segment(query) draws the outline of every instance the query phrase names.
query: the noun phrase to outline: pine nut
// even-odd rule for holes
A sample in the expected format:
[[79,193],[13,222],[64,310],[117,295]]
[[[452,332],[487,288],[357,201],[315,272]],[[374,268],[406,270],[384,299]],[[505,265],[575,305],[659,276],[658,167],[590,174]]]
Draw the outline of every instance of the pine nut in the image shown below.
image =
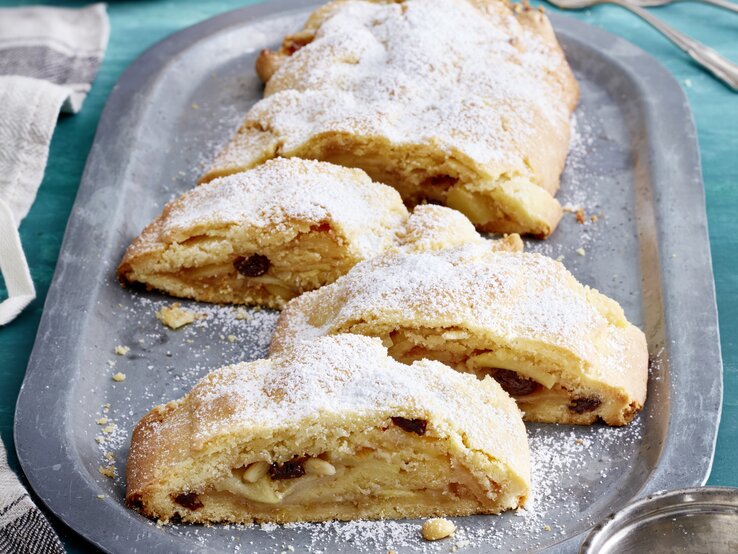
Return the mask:
[[243,481],[249,483],[254,483],[266,474],[269,469],[270,464],[265,461],[260,461],[252,463],[248,466],[242,477]]
[[453,522],[444,518],[433,518],[425,521],[422,527],[422,534],[423,538],[429,541],[439,540],[453,535],[456,529]]
[[330,463],[319,458],[309,458],[304,463],[305,470],[308,475],[323,476],[333,476],[336,472],[335,467]]

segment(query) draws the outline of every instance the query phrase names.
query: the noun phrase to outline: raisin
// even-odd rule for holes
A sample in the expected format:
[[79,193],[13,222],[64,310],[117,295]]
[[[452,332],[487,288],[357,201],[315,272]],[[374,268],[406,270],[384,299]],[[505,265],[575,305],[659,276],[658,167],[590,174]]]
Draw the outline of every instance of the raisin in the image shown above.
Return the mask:
[[458,182],[458,179],[447,175],[437,175],[435,176],[431,176],[425,179],[422,184],[421,187],[428,187],[437,188],[441,190],[446,190],[450,188]]
[[332,230],[330,223],[326,222],[324,222],[317,225],[315,225],[311,227],[311,231],[318,232],[328,232]]
[[581,414],[592,411],[596,409],[600,406],[602,402],[599,398],[593,397],[585,397],[579,398],[573,400],[571,405],[569,406],[569,410],[577,414]]
[[127,499],[128,506],[134,509],[139,510],[143,510],[143,503],[142,498],[140,494],[135,494]]
[[186,493],[181,493],[176,496],[174,500],[175,502],[184,507],[191,510],[196,510],[204,507],[197,494],[198,493],[190,492]]
[[257,277],[265,274],[268,270],[270,266],[270,260],[265,256],[258,254],[253,254],[247,258],[241,257],[237,257],[233,263],[236,270],[243,275],[249,277]]
[[288,461],[281,464],[275,463],[272,464],[269,469],[269,475],[274,480],[278,480],[295,478],[303,476],[306,473],[303,465],[304,458],[301,458]]
[[423,419],[411,419],[400,417],[391,417],[392,423],[407,432],[413,432],[420,436],[425,435],[427,424],[427,420]]
[[490,372],[492,376],[509,395],[514,396],[525,396],[534,392],[538,389],[539,385],[536,381],[522,377],[513,371],[497,368]]

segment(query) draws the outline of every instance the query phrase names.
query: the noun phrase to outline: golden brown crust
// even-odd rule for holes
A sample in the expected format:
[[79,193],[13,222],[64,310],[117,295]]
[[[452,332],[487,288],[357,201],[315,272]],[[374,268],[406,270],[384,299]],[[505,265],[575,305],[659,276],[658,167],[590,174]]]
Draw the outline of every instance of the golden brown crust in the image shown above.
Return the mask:
[[[295,348],[279,357],[226,367],[209,374],[184,398],[156,408],[139,422],[133,434],[127,469],[126,501],[147,516],[167,521],[176,516],[187,522],[313,521],[317,520],[495,513],[524,504],[530,485],[526,432],[514,402],[490,379],[480,382],[436,362],[422,361],[407,367],[392,360],[377,339],[349,335],[324,338]],[[271,473],[255,477],[263,488],[256,488],[241,475],[255,463],[282,467],[288,460],[318,460],[329,469],[317,477],[299,472],[280,482]],[[398,464],[410,464],[414,471],[400,472]],[[357,478],[358,488],[346,485]]]
[[648,354],[644,333],[628,322],[618,304],[595,290],[583,286],[559,263],[538,254],[494,252],[472,245],[444,251],[389,254],[359,264],[333,284],[289,302],[279,318],[270,351],[275,354],[302,340],[333,333],[354,333],[380,337],[388,345],[390,354],[407,363],[420,358],[437,359],[459,370],[498,379],[515,398],[528,421],[589,424],[600,418],[610,425],[626,425],[642,407],[646,397]]
[[219,179],[188,192],[165,207],[163,212],[128,248],[118,268],[118,276],[123,285],[140,283],[176,296],[210,302],[252,304],[281,308],[291,297],[333,281],[357,263],[391,249],[429,250],[473,243],[485,244],[494,249],[522,250],[522,241],[511,236],[500,242],[483,239],[460,213],[441,206],[419,206],[409,215],[396,190],[372,181],[360,170],[344,168],[330,164],[294,158],[272,160],[250,171]]
[[[396,187],[409,207],[428,198],[463,211],[481,231],[504,233],[519,232],[546,238],[555,228],[563,213],[555,197],[568,148],[570,115],[578,100],[578,87],[546,16],[537,11],[488,0],[451,0],[441,3],[424,0],[407,0],[403,2],[333,1],[315,11],[301,32],[286,37],[278,51],[261,53],[256,69],[266,84],[265,99],[254,107],[232,141],[215,160],[203,181],[248,168],[274,156],[314,158],[364,169],[374,179]],[[379,58],[378,48],[393,54]]]

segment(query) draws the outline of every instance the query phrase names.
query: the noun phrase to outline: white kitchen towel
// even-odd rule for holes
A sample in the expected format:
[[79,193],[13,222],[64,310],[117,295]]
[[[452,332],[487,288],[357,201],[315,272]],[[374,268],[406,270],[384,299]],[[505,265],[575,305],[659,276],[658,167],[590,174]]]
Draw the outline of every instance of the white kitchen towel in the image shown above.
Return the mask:
[[0,304],[0,326],[12,321],[35,297],[35,292],[16,228],[28,212],[34,201],[45,170],[51,138],[60,110],[76,113],[81,107],[102,60],[109,37],[109,26],[105,4],[96,4],[76,9],[43,7],[0,8],[0,268],[10,296]]
[[[104,3],[80,9],[66,9],[39,7],[0,9],[0,268],[8,293],[8,298],[0,303],[0,325],[4,325],[16,317],[35,298],[35,290],[21,245],[17,227],[32,205],[45,170],[51,138],[61,109],[74,113],[80,109],[101,62],[109,37],[109,25]],[[64,549],[53,529],[7,463],[5,447],[0,440],[0,554],[62,554]]]

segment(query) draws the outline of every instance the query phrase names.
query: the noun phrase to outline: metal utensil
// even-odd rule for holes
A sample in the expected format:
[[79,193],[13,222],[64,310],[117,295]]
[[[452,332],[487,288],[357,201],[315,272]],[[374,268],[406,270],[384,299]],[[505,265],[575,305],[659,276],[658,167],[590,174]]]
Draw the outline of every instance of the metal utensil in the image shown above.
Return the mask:
[[706,4],[720,8],[737,13],[738,13],[738,4],[725,0],[631,0],[632,3],[642,7],[658,7],[667,5],[678,2],[691,1],[699,3]]
[[580,554],[612,554],[626,552],[679,553],[709,552],[715,554],[738,552],[738,489],[725,487],[699,487],[657,493],[640,500],[613,514],[593,529],[580,547]]
[[732,89],[738,92],[738,66],[720,55],[716,51],[670,27],[644,9],[627,0],[547,0],[560,9],[585,9],[596,5],[608,3],[615,4],[628,10],[640,17],[665,36],[686,53],[696,62]]

